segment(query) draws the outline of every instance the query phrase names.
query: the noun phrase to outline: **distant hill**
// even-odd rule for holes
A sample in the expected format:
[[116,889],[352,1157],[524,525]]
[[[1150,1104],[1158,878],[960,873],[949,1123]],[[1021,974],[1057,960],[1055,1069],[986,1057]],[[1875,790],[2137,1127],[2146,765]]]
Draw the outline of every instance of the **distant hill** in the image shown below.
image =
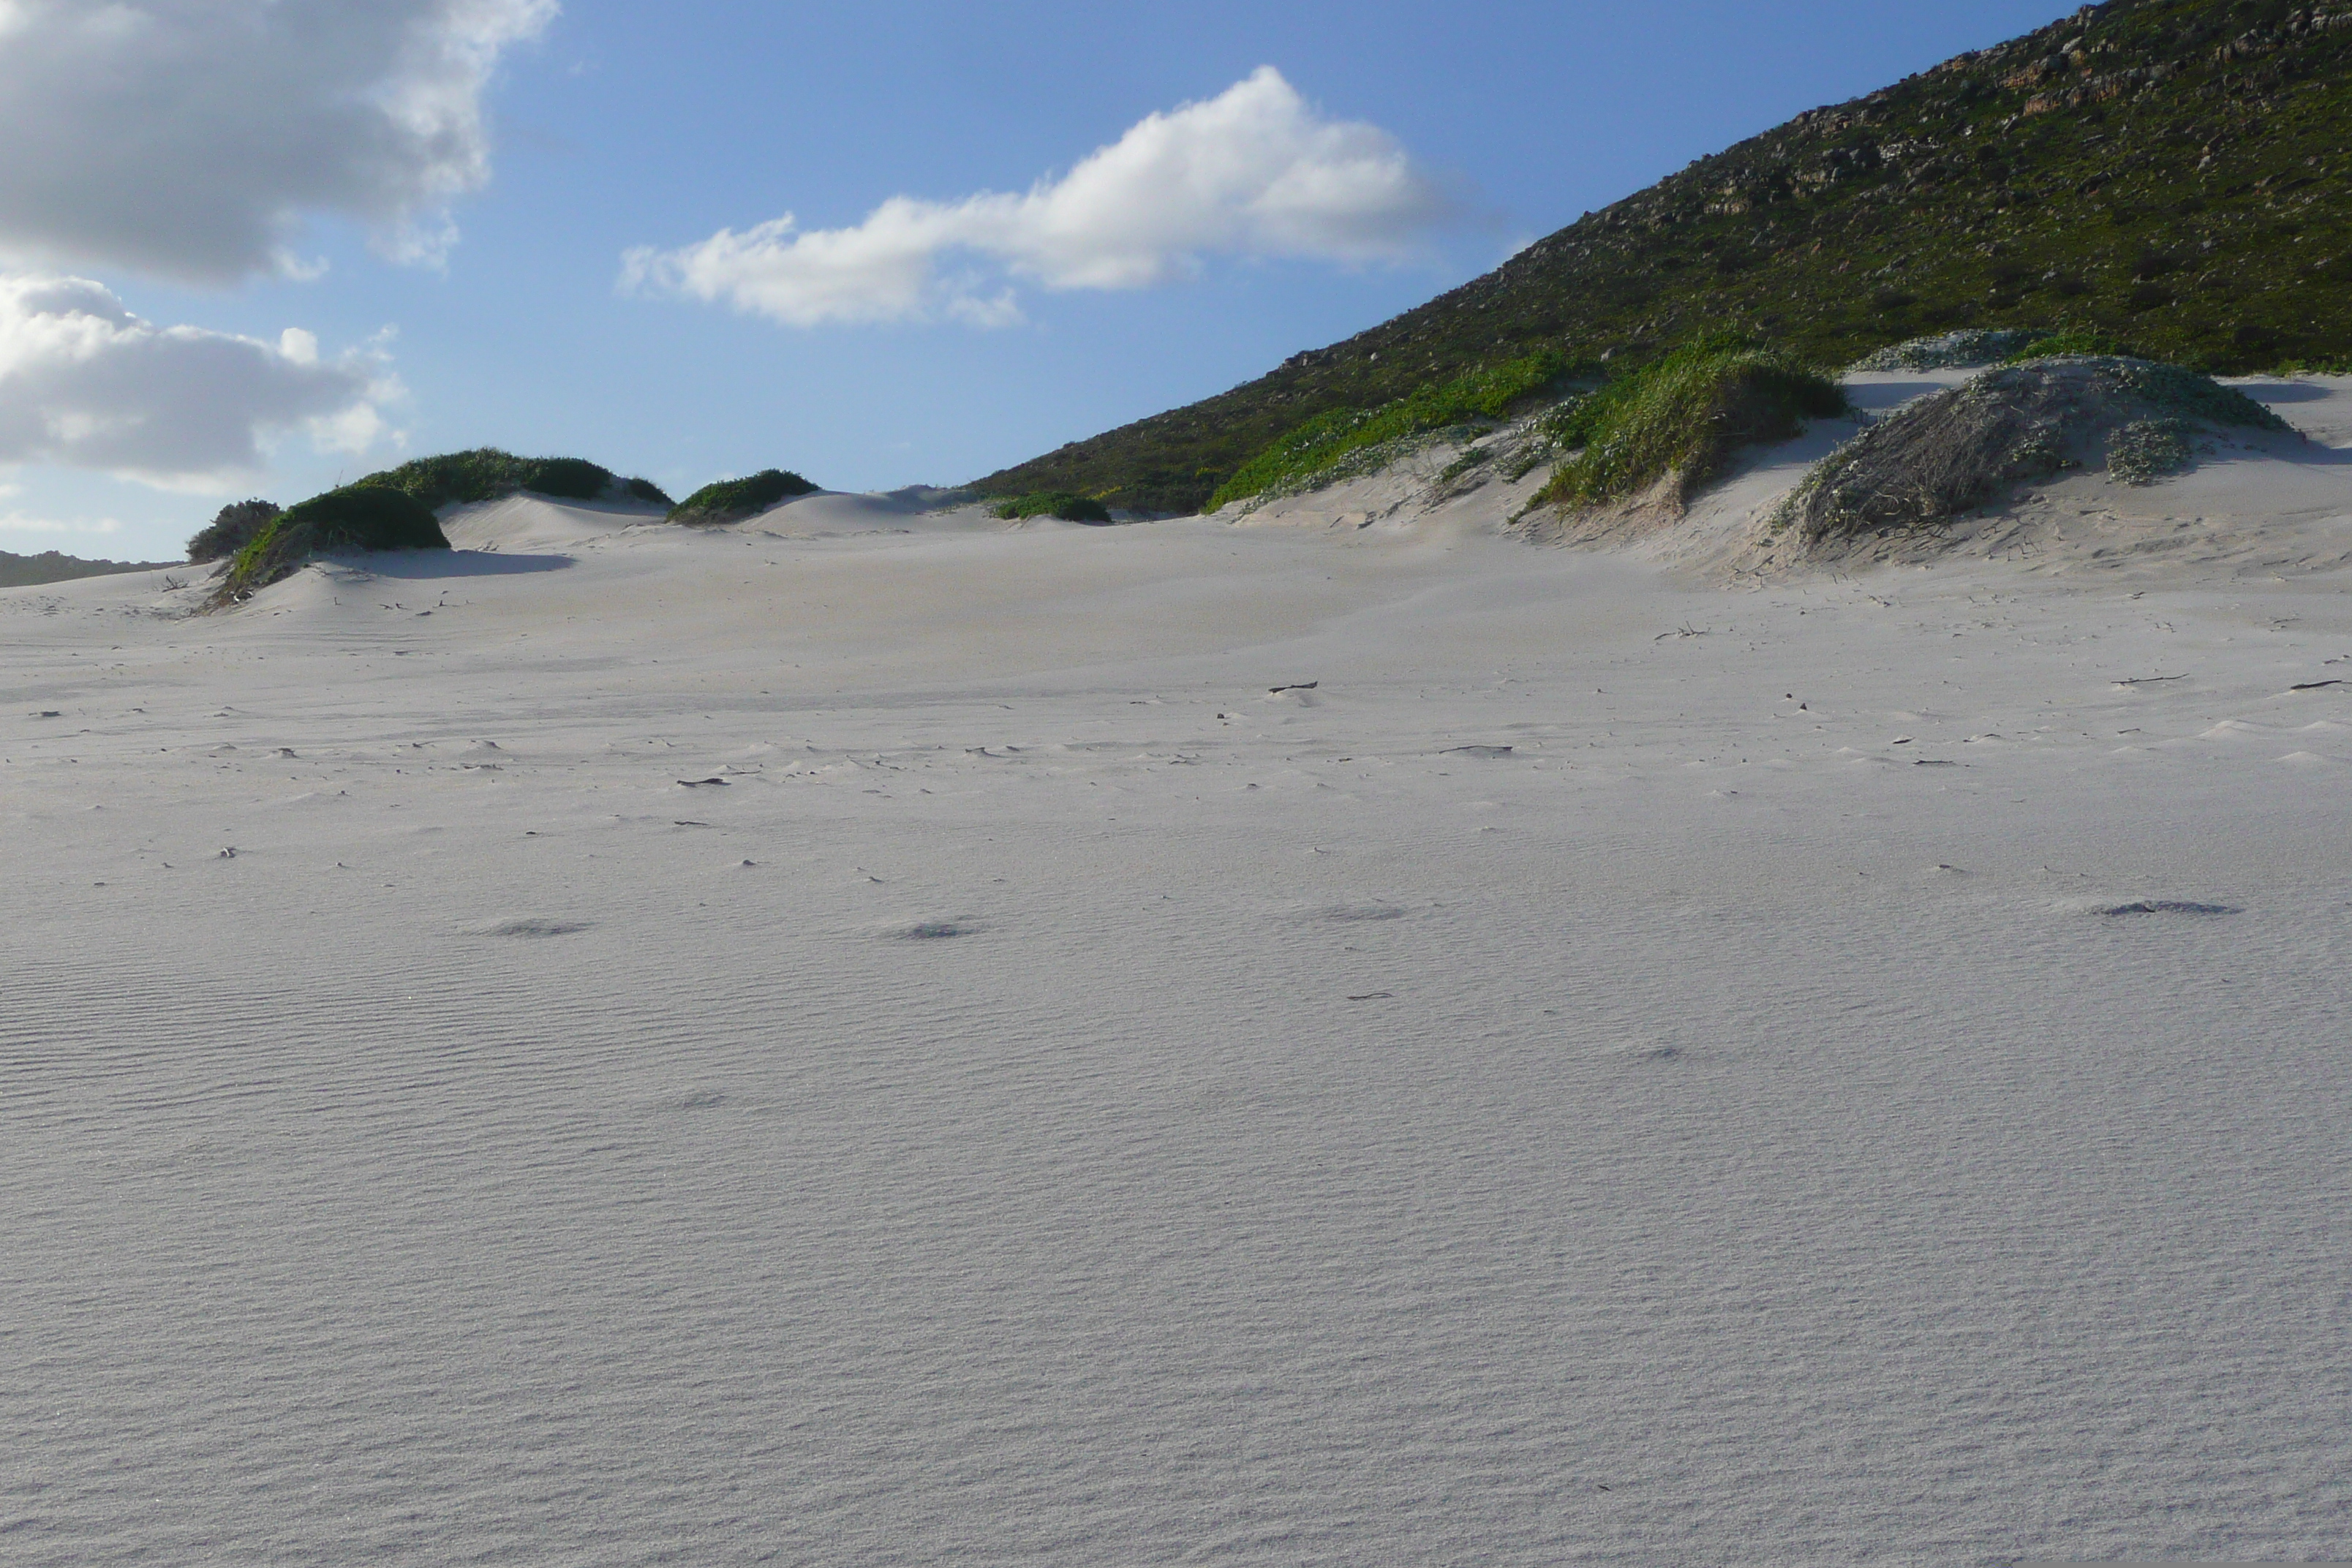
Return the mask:
[[1960,326],[2074,324],[2100,328],[2146,351],[2217,373],[2352,360],[2352,0],[2110,0],[2020,39],[1957,58],[1851,103],[1811,110],[1549,236],[1486,276],[1342,343],[1297,354],[1270,374],[1225,394],[1081,441],[976,482],[992,495],[1067,489],[1123,507],[1191,510],[1253,455],[1304,419],[1337,407],[1372,407],[1487,363],[1548,347],[1576,360],[1640,364],[1703,327],[1737,327],[1831,366],[1905,338]]
[[151,570],[177,563],[121,563],[76,558],[50,551],[33,555],[18,555],[0,550],[0,587],[23,586],[108,574]]

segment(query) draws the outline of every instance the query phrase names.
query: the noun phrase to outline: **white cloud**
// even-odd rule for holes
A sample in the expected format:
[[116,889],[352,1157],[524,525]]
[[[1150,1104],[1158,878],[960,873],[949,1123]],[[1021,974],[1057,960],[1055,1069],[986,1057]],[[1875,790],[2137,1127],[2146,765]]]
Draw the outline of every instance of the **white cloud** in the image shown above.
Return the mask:
[[208,489],[260,468],[263,441],[281,431],[303,427],[322,449],[350,449],[373,440],[383,429],[377,405],[401,391],[384,370],[380,348],[322,360],[312,334],[290,328],[277,344],[191,327],[159,327],[134,315],[103,285],[82,279],[0,276],[0,464],[39,462],[98,470],[170,488]]
[[1024,195],[984,193],[948,204],[897,195],[852,228],[800,231],[792,215],[668,252],[641,247],[625,257],[622,284],[719,301],[794,326],[953,318],[988,326],[1019,319],[1013,290],[987,272],[941,275],[940,258],[960,251],[1052,289],[1135,289],[1193,274],[1206,254],[1307,258],[1353,263],[1399,259],[1456,209],[1438,182],[1416,166],[1391,136],[1370,123],[1325,121],[1269,66],[1213,99],[1150,116],[1057,180],[1043,180]]
[[324,264],[299,260],[287,246],[305,212],[338,212],[370,225],[387,255],[431,264],[456,240],[446,204],[488,180],[490,158],[480,99],[503,50],[542,31],[559,10],[550,0],[0,0],[0,254],[28,267],[123,267],[175,278],[220,283],[259,272],[313,278]]
[[0,515],[0,533],[105,535],[121,531],[121,525],[119,521],[110,518],[92,521],[66,521],[31,516],[24,513],[13,511]]

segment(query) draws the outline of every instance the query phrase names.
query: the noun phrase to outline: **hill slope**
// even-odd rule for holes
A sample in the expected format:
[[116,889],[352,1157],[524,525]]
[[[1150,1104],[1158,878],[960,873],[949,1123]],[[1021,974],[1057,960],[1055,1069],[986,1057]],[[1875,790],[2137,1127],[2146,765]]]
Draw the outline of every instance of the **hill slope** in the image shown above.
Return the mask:
[[1271,374],[1227,393],[1069,446],[976,482],[992,494],[1067,489],[1129,507],[1190,510],[1261,447],[1303,419],[1337,406],[1371,407],[1488,361],[1548,346],[1576,358],[1642,363],[1702,326],[1740,326],[1825,363],[1843,363],[1877,346],[1949,327],[2077,323],[2103,328],[2152,353],[2221,372],[2352,357],[2352,0],[2315,7],[2278,0],[2110,0],[2018,40],[1957,58],[1851,103],[1810,111],[1553,234],[1475,281],[1342,343],[1297,355]]
[[50,551],[26,556],[0,551],[0,587],[24,586],[102,575],[152,570],[173,563],[128,563],[72,557]]

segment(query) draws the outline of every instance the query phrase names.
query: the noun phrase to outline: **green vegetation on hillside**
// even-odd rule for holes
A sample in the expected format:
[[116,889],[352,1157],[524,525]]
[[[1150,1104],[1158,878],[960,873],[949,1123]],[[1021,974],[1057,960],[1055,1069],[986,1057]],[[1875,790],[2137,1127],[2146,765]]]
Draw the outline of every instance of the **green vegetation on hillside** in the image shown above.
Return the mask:
[[297,572],[316,554],[347,552],[450,548],[432,509],[402,489],[362,482],[316,496],[278,514],[236,554],[214,595],[215,604],[237,601]]
[[1807,420],[1850,414],[1848,397],[1836,383],[1780,352],[1711,335],[1696,341],[1630,375],[1612,381],[1566,411],[1552,435],[1555,447],[1570,451],[1536,498],[1538,503],[1570,505],[1601,503],[1643,492],[1671,474],[1676,481],[1677,501],[1717,476],[1741,446],[1790,439],[1802,433]]
[[223,506],[212,521],[189,541],[186,558],[193,563],[204,563],[234,556],[247,544],[282,510],[275,502],[257,498]]
[[1350,458],[1370,457],[1394,443],[1435,431],[1491,426],[1530,400],[1556,387],[1572,370],[1562,355],[1542,349],[1444,382],[1420,387],[1376,409],[1333,408],[1291,428],[1244,463],[1206,499],[1205,510],[1260,494],[1294,492],[1343,478]]
[[730,522],[755,515],[784,500],[814,492],[819,487],[795,472],[771,468],[742,479],[712,483],[698,489],[670,510],[667,521],[683,523],[713,524]]
[[1062,448],[977,482],[992,495],[1062,489],[1150,510],[1196,509],[1286,434],[1332,410],[1375,411],[1482,365],[1549,349],[1568,360],[1639,365],[1705,329],[1738,330],[1817,364],[1847,364],[1879,347],[1935,331],[2069,322],[2168,360],[2219,373],[2340,364],[2352,358],[2352,9],[2275,0],[2111,0],[2010,43],[1957,58],[1851,103],[1810,111],[1549,236],[1488,275],[1339,345],[1301,353],[1248,385]]
[[1008,521],[1046,515],[1063,521],[1099,524],[1112,521],[1110,513],[1101,503],[1092,498],[1067,492],[1035,492],[1003,503],[992,509],[993,515]]
[[669,499],[648,479],[620,480],[612,471],[587,460],[569,458],[525,458],[494,448],[486,447],[419,458],[362,478],[355,485],[390,488],[414,497],[429,509],[495,500],[521,490],[562,500],[592,500],[604,497],[617,485],[637,499],[667,506]]

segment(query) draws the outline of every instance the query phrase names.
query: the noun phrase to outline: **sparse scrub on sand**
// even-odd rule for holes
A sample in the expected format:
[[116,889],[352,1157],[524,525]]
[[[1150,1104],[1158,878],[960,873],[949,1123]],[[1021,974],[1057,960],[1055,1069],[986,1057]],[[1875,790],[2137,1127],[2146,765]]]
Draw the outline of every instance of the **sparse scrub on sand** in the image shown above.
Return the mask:
[[2073,327],[2037,335],[2033,340],[2003,357],[2000,363],[2013,365],[2055,357],[2101,356],[2117,358],[2143,359],[2147,357],[2135,346],[2095,328]]
[[2170,416],[2134,422],[2118,427],[2109,438],[2106,456],[2109,479],[2130,485],[2147,485],[2187,469],[2194,463],[2196,428],[2187,420]]
[[213,596],[215,605],[236,602],[295,573],[315,555],[352,552],[450,548],[433,510],[414,496],[392,487],[362,483],[326,492],[278,513],[233,557]]
[[1575,368],[1559,353],[1546,350],[1504,361],[1445,382],[1427,384],[1399,399],[1372,409],[1334,409],[1300,423],[1246,462],[1208,498],[1204,510],[1261,496],[1296,494],[1339,481],[1384,464],[1397,444],[1451,431],[1475,432],[1492,427],[1522,405],[1555,389]]
[[2288,429],[2280,417],[2245,395],[2179,366],[2112,356],[2068,356],[2002,367],[1918,400],[1864,431],[1822,459],[1776,510],[1770,527],[1790,531],[1808,547],[1867,535],[1939,528],[1962,512],[1992,500],[2009,487],[2077,468],[2105,437],[2109,473],[2125,483],[2147,483],[2190,464],[2195,438],[2205,428]]
[[1062,521],[1106,525],[1113,521],[1108,510],[1099,500],[1072,492],[1041,491],[1002,502],[992,509],[992,515],[1002,520],[1013,521],[1046,516]]
[[2063,324],[2056,328],[1969,329],[1910,340],[1875,352],[1856,362],[1850,369],[1858,372],[1930,371],[2022,363],[2051,357],[2093,355],[2143,358],[2140,349],[2098,328]]
[[752,517],[783,500],[814,492],[819,487],[795,472],[771,468],[744,478],[716,482],[698,489],[669,511],[668,521],[698,525],[719,525]]
[[1671,479],[1675,504],[1719,475],[1736,451],[1744,445],[1790,439],[1802,433],[1807,420],[1846,416],[1852,407],[1839,384],[1778,350],[1713,337],[1701,339],[1580,401],[1565,415],[1555,440],[1572,450],[1535,499],[1538,505],[1577,506],[1602,504],[1639,494]]
[[625,480],[624,489],[631,499],[667,510],[676,506],[673,499],[658,486],[649,479],[639,477]]
[[1851,371],[1880,373],[1982,367],[1998,363],[2050,338],[2053,334],[2042,329],[1966,329],[1940,334],[1916,338],[1875,351],[1853,363]]
[[357,485],[393,489],[408,494],[430,509],[496,500],[522,490],[560,500],[595,500],[625,494],[667,504],[667,498],[646,479],[622,480],[607,468],[584,459],[567,458],[526,458],[498,449],[486,447],[414,459],[396,468],[367,475]]
[[252,542],[282,510],[274,502],[262,499],[253,499],[223,506],[211,522],[188,541],[187,561],[202,564],[233,556]]

